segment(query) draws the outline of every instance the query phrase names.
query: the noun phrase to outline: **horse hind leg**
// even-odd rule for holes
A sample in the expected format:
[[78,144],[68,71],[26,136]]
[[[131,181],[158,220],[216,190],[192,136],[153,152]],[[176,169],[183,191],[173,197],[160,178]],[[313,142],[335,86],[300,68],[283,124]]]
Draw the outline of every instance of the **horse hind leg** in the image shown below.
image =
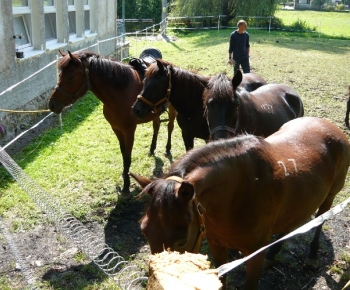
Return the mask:
[[[312,267],[313,268],[317,268],[318,266],[318,257],[319,241],[323,223],[316,227],[314,237],[311,243],[310,242],[310,247],[308,256],[305,261],[305,264]],[[335,196],[330,194],[329,196],[322,204],[319,208],[315,217],[317,217],[321,215],[330,209],[333,202],[333,200]]]
[[[268,268],[274,265],[275,263],[275,255],[277,255],[280,251],[282,247],[283,243],[283,241],[282,241],[275,244],[268,249],[265,256],[264,267],[264,268]],[[283,234],[279,234],[276,239],[277,240],[283,237],[284,236],[284,232]]]

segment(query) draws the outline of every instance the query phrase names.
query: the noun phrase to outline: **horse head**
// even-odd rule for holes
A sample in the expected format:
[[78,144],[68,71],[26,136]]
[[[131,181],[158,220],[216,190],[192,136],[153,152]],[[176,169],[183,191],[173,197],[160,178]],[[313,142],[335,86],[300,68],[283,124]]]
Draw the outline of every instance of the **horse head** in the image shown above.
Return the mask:
[[62,111],[64,107],[74,103],[77,99],[81,97],[90,89],[90,85],[88,63],[82,58],[86,54],[78,54],[80,55],[73,54],[69,51],[66,53],[59,51],[62,56],[62,58],[59,63],[59,80],[52,93],[49,102],[49,106],[50,110],[58,114]]
[[205,111],[210,133],[210,137],[212,140],[216,140],[224,138],[228,138],[236,135],[235,129],[238,118],[238,111],[240,103],[238,94],[236,95],[237,88],[242,80],[242,73],[238,71],[232,80],[232,85],[229,79],[225,74],[220,74],[212,78],[209,82],[203,96]]
[[155,63],[151,64],[147,70],[145,76],[143,83],[144,83],[143,89],[132,107],[132,112],[135,117],[142,119],[151,112],[156,113],[159,111],[164,111],[167,107],[172,85],[171,80],[171,64],[167,62],[160,59],[157,59]]
[[129,174],[144,188],[139,196],[150,195],[150,203],[144,215],[140,221],[141,229],[150,246],[152,254],[161,252],[167,249],[184,253],[185,251],[192,252],[197,252],[203,238],[199,235],[200,229],[199,217],[196,213],[196,206],[194,202],[194,187],[191,183],[186,181],[179,177],[172,176],[165,179],[159,179],[152,181],[131,173]]

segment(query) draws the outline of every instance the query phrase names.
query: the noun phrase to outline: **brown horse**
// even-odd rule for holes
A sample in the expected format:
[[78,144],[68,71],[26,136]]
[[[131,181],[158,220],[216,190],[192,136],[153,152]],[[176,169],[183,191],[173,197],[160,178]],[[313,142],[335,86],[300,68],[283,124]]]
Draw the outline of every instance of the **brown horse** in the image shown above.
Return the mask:
[[[51,96],[49,102],[49,106],[50,110],[56,113],[61,113],[64,107],[72,104],[89,90],[93,92],[97,98],[103,102],[103,113],[106,119],[110,124],[119,141],[120,148],[123,158],[123,185],[121,197],[126,198],[130,196],[130,179],[128,174],[131,163],[131,156],[134,140],[134,136],[137,124],[153,121],[153,126],[154,132],[150,150],[150,154],[153,154],[156,147],[157,138],[160,125],[159,115],[166,109],[166,103],[158,113],[150,113],[141,121],[132,116],[131,111],[131,107],[142,88],[143,72],[140,68],[136,70],[133,66],[104,58],[95,53],[89,52],[67,53],[60,52],[63,57],[60,61],[59,66],[60,73],[58,83]],[[166,146],[166,152],[170,155],[171,143],[171,134],[173,129],[176,112],[173,108],[169,108],[168,138],[168,142]]]
[[[157,110],[158,107],[168,101],[172,104],[178,113],[177,117],[177,121],[182,131],[182,135],[186,150],[192,149],[194,145],[194,138],[198,138],[209,141],[209,132],[207,122],[204,115],[203,100],[203,93],[208,83],[210,78],[192,72],[181,68],[163,60],[157,59],[157,62],[151,64],[146,73],[144,81],[144,87],[132,109],[133,114],[142,121],[150,112]],[[259,76],[254,74],[244,74],[242,85],[248,90],[252,90],[267,83]]]
[[[172,165],[169,172],[163,178],[153,181],[133,175],[144,189],[140,195],[147,193],[151,196],[150,204],[141,220],[141,228],[149,243],[153,254],[168,248],[182,252],[196,252],[206,229],[206,238],[210,247],[216,267],[226,263],[229,248],[241,251],[246,256],[268,244],[271,234],[285,234],[302,224],[318,209],[316,217],[329,210],[336,195],[343,187],[350,163],[350,144],[342,131],[327,120],[313,117],[304,117],[295,119],[287,123],[277,132],[266,138],[250,135],[244,135],[212,142],[188,152]],[[245,289],[257,289],[259,276],[264,260],[264,253],[260,253],[246,262],[246,276]],[[322,225],[316,228],[314,239],[310,244],[309,261],[315,262],[319,245],[319,238]],[[271,259],[279,251],[281,244],[276,244],[266,256]]]
[[277,131],[283,124],[295,118],[304,116],[303,104],[299,96],[291,87],[281,84],[271,84],[260,86],[253,91],[249,92],[242,86],[243,74],[238,70],[231,82],[225,74],[220,74],[212,78],[209,82],[203,96],[203,100],[210,133],[211,139],[216,140],[222,138],[227,138],[244,133],[249,133],[260,136],[266,137]]

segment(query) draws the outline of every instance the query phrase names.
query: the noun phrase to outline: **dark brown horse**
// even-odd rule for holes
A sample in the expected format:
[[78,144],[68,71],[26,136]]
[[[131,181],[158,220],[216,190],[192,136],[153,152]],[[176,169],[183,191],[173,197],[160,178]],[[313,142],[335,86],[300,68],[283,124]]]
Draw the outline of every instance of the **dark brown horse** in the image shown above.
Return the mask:
[[[135,116],[142,120],[152,111],[156,111],[158,107],[168,101],[172,104],[178,113],[177,117],[177,121],[182,131],[182,135],[186,150],[193,148],[194,142],[194,138],[198,138],[209,141],[209,132],[207,122],[204,115],[203,98],[202,98],[204,90],[208,84],[210,78],[185,70],[163,60],[157,59],[157,62],[150,65],[146,73],[144,81],[144,87],[140,95],[134,105],[132,111]],[[266,84],[265,80],[258,76],[253,74],[245,74],[242,84],[249,90],[255,89],[259,86]]]
[[[122,190],[122,197],[127,198],[130,194],[129,188],[130,184],[130,179],[128,174],[131,163],[131,156],[134,140],[134,135],[137,124],[152,121],[154,132],[150,150],[150,154],[153,154],[156,147],[157,137],[160,125],[159,115],[165,110],[166,104],[156,113],[150,113],[141,121],[135,118],[131,113],[131,107],[142,88],[142,83],[144,71],[142,68],[134,69],[134,67],[121,62],[109,60],[91,52],[68,53],[68,54],[61,52],[62,58],[59,64],[59,81],[52,94],[49,101],[49,106],[50,110],[56,113],[61,113],[64,107],[72,104],[89,90],[93,92],[97,98],[103,102],[103,112],[106,119],[110,124],[119,141],[120,148],[123,158],[123,178],[124,184]],[[168,141],[166,148],[167,153],[170,154],[171,144],[171,133],[173,129],[176,112],[173,108],[169,108]]]
[[[244,135],[234,138],[215,141],[190,151],[172,165],[169,172],[162,178],[152,181],[142,177],[133,175],[144,189],[140,195],[150,194],[150,204],[141,220],[141,228],[149,243],[153,254],[168,248],[181,252],[198,250],[201,239],[205,234],[213,256],[215,264],[219,266],[227,262],[228,248],[239,250],[246,256],[266,245],[273,234],[285,234],[302,224],[316,211],[318,216],[329,210],[336,195],[343,187],[350,163],[350,145],[344,133],[335,125],[324,119],[309,117],[302,117],[288,122],[277,132],[265,139],[252,135]],[[264,260],[263,252],[246,261],[246,276],[245,289],[257,289],[259,276]],[[319,238],[322,225],[316,228],[314,239],[310,245],[309,262],[315,262],[319,245]],[[268,253],[270,260],[279,250],[281,245],[277,244]]]
[[255,90],[250,92],[241,86],[243,78],[241,71],[237,71],[231,82],[227,76],[223,74],[219,74],[210,80],[207,88],[204,93],[204,103],[211,139],[216,140],[222,138],[227,138],[244,133],[249,133],[260,136],[266,137],[275,132],[285,123],[295,118],[304,116],[303,104],[299,96],[291,87],[281,84],[270,84],[261,86]]

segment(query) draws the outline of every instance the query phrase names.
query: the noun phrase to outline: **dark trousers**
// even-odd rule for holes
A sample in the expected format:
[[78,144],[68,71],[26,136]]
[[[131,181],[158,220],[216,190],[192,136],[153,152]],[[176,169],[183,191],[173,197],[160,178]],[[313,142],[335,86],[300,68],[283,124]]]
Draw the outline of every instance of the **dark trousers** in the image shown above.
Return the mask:
[[241,65],[243,72],[244,73],[250,73],[250,68],[249,59],[248,57],[243,59],[237,60],[234,59],[235,63],[234,68],[234,74],[235,74]]

